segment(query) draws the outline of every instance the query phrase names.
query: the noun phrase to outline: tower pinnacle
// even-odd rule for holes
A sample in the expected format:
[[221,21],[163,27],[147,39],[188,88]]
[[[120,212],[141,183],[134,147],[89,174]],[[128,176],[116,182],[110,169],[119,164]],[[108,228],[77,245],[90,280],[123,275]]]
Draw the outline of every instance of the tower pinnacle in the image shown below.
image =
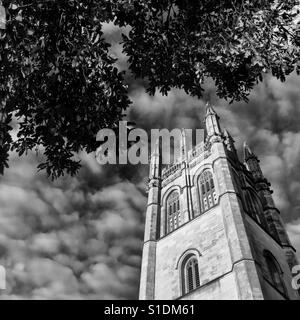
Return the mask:
[[244,162],[247,168],[252,174],[254,178],[256,181],[265,179],[260,166],[260,161],[248,145],[247,142],[244,142]]
[[228,131],[229,130],[225,129],[223,131],[224,141],[226,145],[228,150],[233,152],[236,153],[236,149],[234,143],[235,142],[231,135]]
[[205,121],[207,136],[210,137],[215,136],[219,136],[221,135],[221,131],[219,123],[219,117],[216,112],[213,108],[210,103],[207,103],[206,106],[206,112]]
[[244,161],[246,162],[251,158],[255,158],[259,163],[259,161],[256,156],[248,145],[246,141],[244,143]]
[[216,112],[213,108],[213,106],[209,103],[211,102],[207,102],[206,107],[206,117],[210,116],[208,115],[213,115],[217,116],[218,120],[219,118],[219,117]]
[[150,173],[150,179],[156,179],[160,178],[161,162],[161,157],[159,145],[159,139],[157,139],[156,143],[155,141],[155,146],[152,154],[151,154]]

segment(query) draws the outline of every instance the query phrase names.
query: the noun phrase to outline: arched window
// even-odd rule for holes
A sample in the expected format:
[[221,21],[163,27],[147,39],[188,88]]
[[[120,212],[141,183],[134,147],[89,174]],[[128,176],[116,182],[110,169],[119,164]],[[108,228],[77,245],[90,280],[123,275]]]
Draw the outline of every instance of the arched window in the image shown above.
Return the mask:
[[167,211],[167,233],[171,232],[176,229],[181,225],[181,215],[180,208],[179,193],[178,191],[174,191],[168,196],[166,205]]
[[200,286],[199,270],[197,257],[195,255],[191,255],[187,257],[182,266],[182,274],[183,290],[183,294],[186,294]]
[[282,293],[286,296],[286,290],[282,277],[283,272],[282,272],[280,267],[277,261],[270,251],[265,251],[264,254],[268,271],[268,274],[272,284]]
[[213,178],[212,174],[209,170],[205,170],[200,176],[198,181],[199,185],[200,201],[201,212],[203,212],[216,205],[217,201],[217,196],[216,192]]

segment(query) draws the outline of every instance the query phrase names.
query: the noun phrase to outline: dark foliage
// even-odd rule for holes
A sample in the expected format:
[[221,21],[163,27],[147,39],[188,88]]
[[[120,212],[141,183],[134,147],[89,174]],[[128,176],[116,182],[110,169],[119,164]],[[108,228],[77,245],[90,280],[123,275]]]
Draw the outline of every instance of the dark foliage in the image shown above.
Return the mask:
[[[38,147],[43,147],[45,160],[38,168],[46,170],[49,176],[56,178],[66,173],[74,175],[81,165],[72,157],[81,150],[91,152],[96,149],[96,134],[102,128],[116,126],[124,111],[130,104],[122,73],[117,70],[108,52],[109,44],[105,42],[101,29],[102,23],[111,21],[120,26],[129,26],[131,30],[127,36],[123,34],[124,52],[129,56],[129,67],[135,76],[147,79],[147,90],[153,95],[158,88],[165,95],[173,87],[182,88],[189,94],[201,97],[204,81],[209,77],[214,79],[219,97],[232,100],[246,100],[249,93],[265,72],[269,72],[283,81],[288,74],[299,67],[299,32],[293,22],[297,13],[294,8],[298,1],[279,0],[275,1],[224,1],[201,0],[197,1],[179,0],[120,0],[116,1],[100,0],[3,0],[7,15],[6,30],[0,30],[0,174],[8,164],[9,150],[15,150],[20,155]],[[12,141],[10,124],[13,116],[18,120],[19,129],[16,141]]]

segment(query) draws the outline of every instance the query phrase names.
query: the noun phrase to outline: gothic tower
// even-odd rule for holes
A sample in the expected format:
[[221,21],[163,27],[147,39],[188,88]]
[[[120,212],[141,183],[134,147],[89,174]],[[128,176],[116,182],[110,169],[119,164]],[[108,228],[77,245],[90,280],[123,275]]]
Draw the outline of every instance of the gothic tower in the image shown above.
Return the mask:
[[161,163],[161,151],[158,143],[151,158],[148,195],[140,286],[140,299],[155,300],[191,299],[196,300],[207,299],[211,300],[224,299],[257,300],[268,299],[299,299],[299,294],[291,286],[292,277],[291,268],[296,264],[295,251],[288,238],[279,212],[274,203],[269,183],[262,173],[258,159],[245,143],[244,150],[244,163],[240,162],[231,136],[227,130],[221,131],[218,116],[212,107],[208,104],[205,117],[206,129],[206,140],[188,151],[186,147],[184,130],[182,136],[182,155],[176,163],[164,168]]

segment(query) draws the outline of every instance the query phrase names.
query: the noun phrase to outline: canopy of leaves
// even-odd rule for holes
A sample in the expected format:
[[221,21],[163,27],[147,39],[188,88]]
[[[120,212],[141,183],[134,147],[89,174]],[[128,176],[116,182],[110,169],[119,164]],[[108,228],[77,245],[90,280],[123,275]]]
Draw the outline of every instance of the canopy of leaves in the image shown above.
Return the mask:
[[[255,83],[262,79],[263,73],[270,72],[282,81],[294,70],[300,71],[299,63],[300,51],[299,31],[294,21],[298,13],[296,7],[298,0],[142,0],[3,0],[8,19],[6,30],[0,31],[0,173],[7,165],[9,150],[16,150],[20,155],[39,146],[44,146],[46,161],[38,166],[46,170],[54,179],[66,172],[75,175],[80,165],[72,158],[74,154],[83,149],[90,152],[96,149],[96,133],[103,127],[114,127],[122,117],[122,113],[130,104],[122,73],[117,70],[109,53],[109,44],[105,42],[101,29],[103,23],[112,21],[119,26],[129,26],[129,35],[123,35],[124,53],[129,57],[129,67],[135,76],[147,79],[147,91],[153,95],[158,88],[165,95],[173,87],[182,88],[189,94],[202,97],[204,79],[211,78],[215,81],[218,97],[232,100],[246,100]],[[16,142],[11,140],[10,125],[13,115],[17,117],[20,125]]]
[[257,81],[262,79],[262,73],[270,71],[273,75],[282,80],[296,68],[300,55],[300,46],[299,30],[294,22],[298,13],[299,0],[198,0],[194,1],[184,0],[150,0],[142,1],[136,0],[128,1],[117,1],[115,12],[117,25],[128,25],[132,27],[128,37],[124,35],[125,52],[129,57],[130,67],[136,76],[149,79],[148,91],[153,94],[158,87],[164,95],[173,87],[183,88],[187,93],[201,97],[203,82],[209,77],[215,81],[218,95],[223,98],[234,100],[246,99],[249,93]]
[[[0,138],[0,172],[7,164],[9,149],[16,150],[20,155],[39,146],[44,146],[46,161],[39,165],[39,169],[46,169],[48,174],[55,178],[66,172],[75,175],[80,165],[72,158],[74,154],[83,149],[90,152],[96,149],[96,134],[101,128],[114,126],[130,103],[121,73],[112,64],[116,61],[110,57],[108,51],[109,46],[103,38],[100,24],[113,18],[106,1],[73,0],[43,1],[28,0],[30,1],[4,1],[7,11],[8,20],[6,30],[1,33],[0,46],[0,88],[2,115]],[[12,113],[19,121],[18,139],[13,142],[9,134],[9,124]]]

